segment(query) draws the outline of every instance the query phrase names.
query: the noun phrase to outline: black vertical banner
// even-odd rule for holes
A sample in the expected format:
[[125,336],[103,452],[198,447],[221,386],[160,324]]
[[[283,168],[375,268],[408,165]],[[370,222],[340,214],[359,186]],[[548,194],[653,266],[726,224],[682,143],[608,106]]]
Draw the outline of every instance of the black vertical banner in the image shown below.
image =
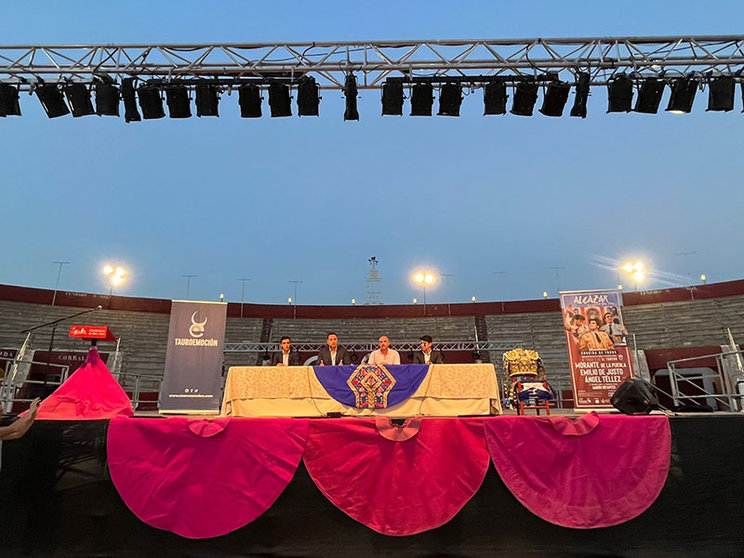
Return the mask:
[[218,413],[221,403],[220,392],[227,307],[227,303],[213,302],[172,301],[168,342],[166,353],[165,370],[159,398],[159,411],[167,413]]

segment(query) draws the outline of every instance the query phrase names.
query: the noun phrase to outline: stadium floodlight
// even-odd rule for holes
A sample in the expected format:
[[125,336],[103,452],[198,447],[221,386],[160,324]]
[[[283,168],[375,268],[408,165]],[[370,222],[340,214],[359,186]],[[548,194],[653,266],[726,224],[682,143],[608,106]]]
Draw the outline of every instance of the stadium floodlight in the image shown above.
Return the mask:
[[92,104],[90,91],[86,85],[82,83],[73,83],[64,86],[64,92],[70,107],[73,117],[80,117],[94,114],[95,112]]
[[169,113],[170,118],[190,118],[192,115],[189,94],[187,88],[183,86],[170,85],[166,87],[166,96]]
[[734,96],[735,84],[733,76],[729,75],[722,75],[712,79],[709,83],[709,94],[707,111],[731,111],[734,107]]
[[320,100],[319,93],[319,87],[315,79],[311,76],[305,76],[299,81],[297,95],[298,116],[319,116],[319,104]]
[[121,93],[125,109],[125,122],[138,121],[142,119],[137,107],[134,84],[134,78],[126,78],[122,80],[121,89]]
[[484,88],[484,115],[504,115],[507,111],[507,90],[505,80],[501,77],[487,84]]
[[431,83],[424,82],[416,84],[412,87],[411,102],[411,116],[432,116],[433,96],[433,88]]
[[159,119],[165,117],[163,102],[160,91],[157,87],[143,85],[138,88],[137,93],[138,91],[139,104],[142,111],[142,115],[144,119]]
[[357,97],[358,93],[356,77],[352,72],[346,75],[345,83],[343,90],[345,98],[345,106],[344,121],[353,120],[359,121],[359,115],[357,105]]
[[462,99],[462,89],[460,83],[446,83],[440,88],[439,105],[438,115],[443,116],[459,116]]
[[668,105],[666,111],[678,114],[690,113],[692,108],[699,83],[698,80],[688,77],[673,80],[671,87],[671,93]]
[[219,116],[219,91],[217,86],[211,83],[199,82],[196,86],[195,102],[198,117]]
[[515,93],[511,110],[510,109],[511,114],[522,116],[532,116],[535,104],[537,100],[538,92],[538,88],[536,83],[532,81],[524,81],[518,83],[515,88]]
[[56,118],[70,113],[69,109],[65,102],[63,95],[61,91],[55,83],[48,85],[41,85],[35,88],[35,92],[49,118]]
[[590,75],[586,72],[578,72],[576,80],[574,104],[569,116],[576,117],[586,118],[587,114],[587,104],[590,88]]
[[633,83],[631,78],[624,73],[621,72],[610,78],[607,88],[608,90],[608,106],[607,113],[622,112],[630,112],[633,98]]
[[657,78],[646,78],[643,82],[636,100],[636,104],[634,108],[634,112],[649,114],[656,114],[663,95],[665,85],[664,81]]
[[543,102],[542,106],[539,110],[543,115],[553,117],[561,117],[570,91],[570,84],[560,81],[551,81],[548,85],[543,98]]
[[104,81],[98,81],[94,84],[96,104],[96,113],[100,116],[119,116],[119,108],[120,92],[118,87],[111,83]]
[[269,86],[269,101],[271,117],[286,117],[291,116],[291,99],[289,86],[279,82],[272,82]]
[[257,85],[248,83],[240,86],[238,91],[239,93],[239,104],[241,112],[241,117],[246,118],[260,118],[262,115],[262,110],[261,108],[262,100],[260,88]]
[[3,83],[0,83],[0,117],[11,116],[21,116],[19,101],[19,90],[11,85]]
[[383,86],[382,97],[382,115],[397,115],[399,116],[403,114],[403,107],[404,99],[403,82],[402,78],[387,78]]

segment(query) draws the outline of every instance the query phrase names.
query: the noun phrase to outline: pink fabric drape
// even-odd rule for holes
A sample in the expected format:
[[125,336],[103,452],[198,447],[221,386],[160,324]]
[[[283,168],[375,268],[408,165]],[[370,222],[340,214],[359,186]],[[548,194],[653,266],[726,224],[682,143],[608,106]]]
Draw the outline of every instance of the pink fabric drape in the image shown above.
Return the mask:
[[110,424],[108,438],[108,461],[112,481],[125,503],[138,518],[151,526],[170,531],[187,538],[211,538],[231,532],[253,521],[267,510],[281,494],[292,478],[301,459],[307,438],[308,421],[301,419],[257,419],[221,418],[212,420],[178,417],[165,419],[115,419]]
[[484,427],[493,462],[505,484],[518,500],[534,514],[549,522],[565,527],[581,529],[605,527],[623,523],[641,514],[656,500],[666,481],[670,462],[671,434],[667,416],[599,416],[593,413],[575,421],[567,418],[507,417],[485,420]]
[[56,390],[40,404],[37,416],[37,420],[96,420],[113,418],[119,416],[131,416],[133,412],[131,402],[122,388],[114,378],[100,356],[96,348],[92,347],[89,351],[85,362]]
[[304,461],[313,480],[324,495],[337,507],[354,519],[380,533],[398,536],[411,535],[435,528],[451,520],[481,486],[489,465],[489,456],[484,437],[481,419],[444,419],[428,418],[409,422],[401,428],[400,436],[391,435],[390,425],[380,424],[381,434],[374,418],[317,420],[311,421]]

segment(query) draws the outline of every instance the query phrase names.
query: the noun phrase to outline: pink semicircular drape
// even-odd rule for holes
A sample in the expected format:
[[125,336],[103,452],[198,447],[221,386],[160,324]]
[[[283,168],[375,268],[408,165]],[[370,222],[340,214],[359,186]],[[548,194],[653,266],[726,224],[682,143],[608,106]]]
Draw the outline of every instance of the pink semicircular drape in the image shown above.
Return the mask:
[[637,517],[655,501],[664,486],[670,465],[671,433],[667,416],[600,416],[591,414],[576,421],[563,417],[548,418],[530,417],[499,417],[485,421],[484,426],[492,460],[506,486],[519,501],[534,514],[547,521],[568,528],[585,529],[613,526]]
[[253,521],[271,506],[291,480],[302,457],[307,436],[308,423],[307,419],[255,419],[223,418],[211,420],[177,417],[165,419],[116,419],[110,422],[108,437],[108,461],[111,478],[123,501],[139,519],[151,526],[172,532],[184,537],[197,539],[215,537],[231,532]]
[[481,486],[489,465],[489,456],[484,437],[481,419],[422,419],[417,433],[402,441],[391,440],[388,432],[383,436],[378,430],[375,419],[355,419],[317,420],[310,423],[304,462],[311,477],[323,494],[336,506],[355,520],[382,534],[398,536],[412,535],[438,527],[452,519]]

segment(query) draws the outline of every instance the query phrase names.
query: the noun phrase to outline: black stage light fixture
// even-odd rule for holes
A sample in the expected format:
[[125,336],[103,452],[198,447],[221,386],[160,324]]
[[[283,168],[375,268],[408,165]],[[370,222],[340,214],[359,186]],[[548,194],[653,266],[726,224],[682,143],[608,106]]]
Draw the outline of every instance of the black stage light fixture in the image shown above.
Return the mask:
[[680,78],[673,81],[671,87],[671,93],[668,105],[666,111],[678,114],[689,113],[691,112],[698,86],[698,81],[691,78]]
[[144,119],[157,119],[164,118],[165,114],[162,99],[159,88],[152,86],[145,86],[143,85],[138,88],[139,103],[142,113]]
[[607,113],[620,112],[630,112],[631,110],[633,95],[633,83],[631,78],[624,73],[618,73],[610,79],[607,87],[608,93],[608,106]]
[[95,114],[92,103],[90,92],[86,85],[81,83],[73,83],[65,86],[64,89],[65,95],[70,106],[73,117],[78,117]]
[[41,85],[34,90],[49,118],[53,118],[69,114],[69,109],[66,104],[61,90],[56,85]]
[[659,403],[654,391],[653,385],[639,378],[632,378],[623,382],[616,390],[611,397],[610,401],[613,406],[625,414],[631,415],[640,414],[649,414],[651,411],[659,408]]
[[320,100],[319,93],[319,87],[312,76],[306,76],[301,79],[298,85],[297,97],[298,113],[299,116],[319,116],[319,104]]
[[536,83],[531,81],[526,81],[524,82],[520,82],[516,85],[513,103],[510,112],[515,115],[522,116],[532,116],[534,107],[538,94],[538,87]]
[[189,94],[187,88],[184,86],[177,86],[171,85],[166,88],[166,96],[169,113],[170,118],[188,118],[192,117]]
[[0,117],[11,116],[21,116],[19,101],[19,93],[18,89],[8,84],[0,83]]
[[404,95],[402,78],[387,78],[383,86],[382,97],[382,115],[402,115],[403,111]]
[[260,88],[257,85],[248,83],[249,84],[244,84],[239,87],[239,104],[241,112],[241,117],[246,118],[260,118],[262,115],[262,111],[261,106],[262,100]]
[[570,91],[570,84],[560,81],[551,81],[548,85],[543,98],[543,102],[542,106],[539,110],[543,115],[553,117],[561,117]]
[[119,116],[119,103],[120,95],[119,88],[109,82],[97,81],[94,85],[96,96],[96,113],[100,116]]
[[269,84],[269,101],[271,117],[286,117],[291,116],[291,99],[289,86],[276,82]]
[[357,105],[357,100],[358,92],[356,78],[353,73],[349,73],[346,77],[344,86],[345,106],[344,121],[353,120],[359,121],[359,115]]
[[656,114],[664,91],[664,81],[656,78],[646,78],[643,82],[636,100],[636,104],[633,110],[636,112],[648,114]]
[[587,104],[590,88],[590,75],[586,72],[579,72],[577,76],[575,90],[575,98],[574,103],[569,116],[576,117],[586,118],[587,112]]
[[718,76],[709,82],[709,94],[707,111],[731,111],[734,107],[734,96],[735,84],[733,76],[727,75],[723,76]]
[[411,116],[432,116],[433,96],[433,88],[431,83],[419,83],[412,86],[411,103]]
[[487,84],[484,88],[484,115],[502,115],[507,113],[507,93],[506,84],[504,79],[499,78]]
[[134,78],[126,78],[122,80],[121,91],[122,99],[124,103],[125,111],[125,122],[140,121],[142,119],[137,107],[137,103],[134,85]]
[[446,83],[440,88],[439,107],[438,115],[443,116],[459,116],[462,99],[462,91],[460,83]]
[[219,94],[218,87],[214,84],[198,82],[195,89],[196,91],[195,99],[197,114],[198,117],[214,116],[219,117],[218,105],[219,107]]

